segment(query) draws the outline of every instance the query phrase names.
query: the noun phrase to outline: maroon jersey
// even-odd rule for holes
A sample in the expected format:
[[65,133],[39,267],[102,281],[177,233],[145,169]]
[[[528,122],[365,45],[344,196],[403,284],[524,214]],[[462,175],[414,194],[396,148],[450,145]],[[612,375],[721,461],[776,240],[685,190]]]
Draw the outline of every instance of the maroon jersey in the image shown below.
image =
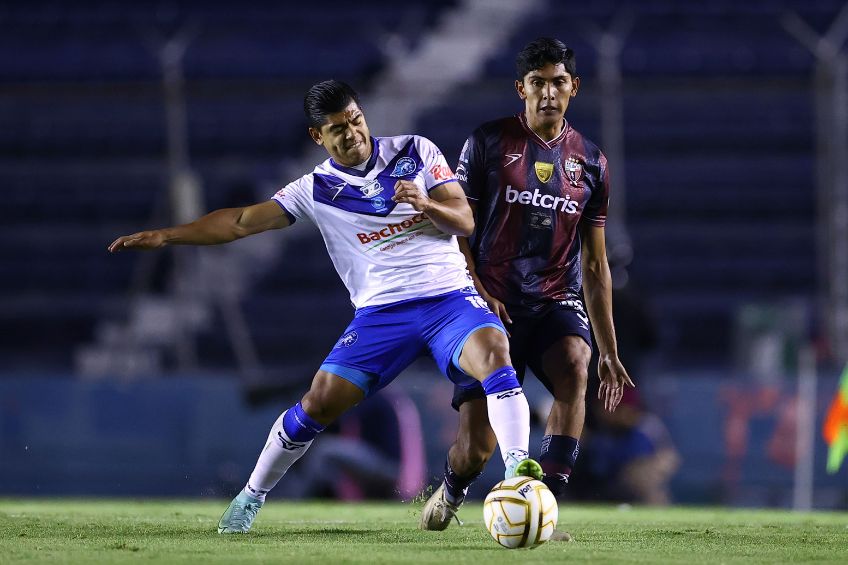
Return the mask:
[[581,244],[579,228],[582,222],[604,227],[609,195],[607,160],[598,147],[566,123],[562,132],[556,139],[546,142],[529,128],[523,114],[486,123],[472,133],[462,150],[456,174],[472,204],[476,205],[476,229],[470,241],[478,276],[488,292],[506,304],[512,314],[542,312],[552,303],[573,298],[580,293],[582,281],[580,254]]

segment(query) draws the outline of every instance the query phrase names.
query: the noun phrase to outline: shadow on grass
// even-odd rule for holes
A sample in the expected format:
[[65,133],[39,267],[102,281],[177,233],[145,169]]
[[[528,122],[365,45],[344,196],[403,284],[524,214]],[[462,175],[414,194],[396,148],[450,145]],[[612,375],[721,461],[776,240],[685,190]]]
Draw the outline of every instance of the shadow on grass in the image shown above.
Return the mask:
[[239,540],[256,539],[266,539],[270,538],[279,539],[283,535],[289,539],[297,539],[302,537],[314,539],[319,538],[328,542],[341,541],[350,538],[377,537],[386,533],[384,530],[375,529],[319,528],[291,528],[253,531],[246,534],[237,534],[217,535],[222,538],[230,538]]

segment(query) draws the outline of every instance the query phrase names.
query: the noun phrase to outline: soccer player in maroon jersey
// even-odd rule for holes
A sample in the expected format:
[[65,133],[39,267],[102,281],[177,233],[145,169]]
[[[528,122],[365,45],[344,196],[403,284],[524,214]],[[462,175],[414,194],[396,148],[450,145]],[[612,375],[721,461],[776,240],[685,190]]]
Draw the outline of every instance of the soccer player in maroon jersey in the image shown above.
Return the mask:
[[[599,352],[599,397],[607,410],[614,411],[621,400],[624,386],[635,386],[618,358],[611,303],[611,278],[605,250],[605,223],[609,193],[609,178],[606,158],[597,146],[571,127],[563,115],[579,87],[573,51],[556,39],[542,38],[529,43],[518,55],[515,87],[525,106],[523,113],[483,124],[470,135],[461,153],[456,173],[474,210],[477,228],[469,239],[459,239],[478,292],[509,329],[512,360],[521,380],[528,365],[554,398],[539,456],[546,482],[556,496],[561,494],[577,458],[585,414],[585,397],[592,339],[588,325],[591,321]],[[419,527],[430,530],[445,530],[462,503],[467,489],[493,453],[497,443],[487,420],[485,399],[480,388],[455,390],[453,405],[461,413],[457,439],[448,452],[444,481],[424,506]],[[584,309],[581,288],[588,308]]]

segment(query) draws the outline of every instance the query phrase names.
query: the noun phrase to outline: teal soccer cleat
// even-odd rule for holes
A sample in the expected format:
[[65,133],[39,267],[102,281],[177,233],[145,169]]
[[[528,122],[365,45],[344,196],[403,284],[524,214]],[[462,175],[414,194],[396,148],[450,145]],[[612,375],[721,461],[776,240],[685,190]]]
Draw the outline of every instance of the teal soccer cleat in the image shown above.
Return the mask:
[[256,516],[263,503],[242,491],[233,500],[221,518],[218,524],[218,534],[245,533],[249,531]]

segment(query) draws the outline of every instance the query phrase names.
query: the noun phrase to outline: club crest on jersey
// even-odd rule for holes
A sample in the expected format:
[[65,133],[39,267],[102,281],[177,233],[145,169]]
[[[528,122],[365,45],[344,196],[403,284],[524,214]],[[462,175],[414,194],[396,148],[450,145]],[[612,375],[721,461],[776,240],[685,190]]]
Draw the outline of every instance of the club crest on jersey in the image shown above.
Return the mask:
[[537,177],[541,182],[546,183],[551,179],[553,171],[553,163],[540,162],[536,161],[534,165],[535,172]]
[[385,205],[385,200],[381,197],[376,197],[371,200],[371,203],[375,210],[380,211],[385,210],[386,206]]
[[379,194],[384,190],[378,180],[375,180],[363,186],[358,188],[361,193],[363,198],[373,198]]
[[583,167],[576,157],[569,157],[564,163],[564,167],[565,173],[571,184],[576,186],[582,178],[583,174]]
[[393,171],[390,176],[393,177],[403,177],[408,175],[412,173],[416,170],[416,163],[412,158],[408,157],[401,157],[396,164]]
[[353,345],[358,339],[358,335],[356,331],[350,331],[341,337],[337,342],[336,347],[349,347]]

